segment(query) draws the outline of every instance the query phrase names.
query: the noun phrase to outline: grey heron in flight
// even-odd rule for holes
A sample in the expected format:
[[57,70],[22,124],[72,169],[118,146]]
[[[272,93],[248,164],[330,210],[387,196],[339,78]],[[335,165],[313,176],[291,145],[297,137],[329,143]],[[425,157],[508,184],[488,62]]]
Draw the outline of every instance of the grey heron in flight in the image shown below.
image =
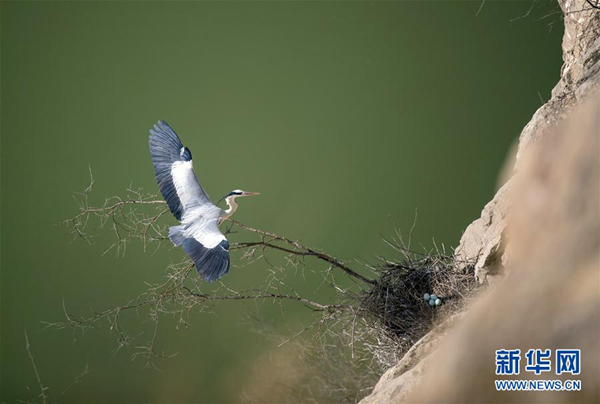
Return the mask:
[[182,246],[185,252],[191,257],[199,274],[207,281],[211,282],[218,279],[228,272],[230,266],[229,247],[228,241],[218,228],[219,224],[234,213],[238,206],[234,199],[238,197],[258,195],[258,192],[247,192],[237,189],[224,196],[229,209],[223,210],[213,204],[195,176],[192,164],[192,156],[190,150],[184,146],[174,130],[165,121],[159,121],[150,131],[149,148],[158,186],[172,213],[182,225],[170,227],[168,236],[175,246]]

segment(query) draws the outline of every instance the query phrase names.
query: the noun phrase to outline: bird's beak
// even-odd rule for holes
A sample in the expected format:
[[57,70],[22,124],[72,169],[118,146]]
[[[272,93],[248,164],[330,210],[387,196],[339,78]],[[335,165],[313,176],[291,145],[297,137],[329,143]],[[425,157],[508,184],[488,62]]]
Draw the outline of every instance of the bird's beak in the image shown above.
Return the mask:
[[258,192],[243,192],[241,196],[253,196],[260,195],[260,193]]

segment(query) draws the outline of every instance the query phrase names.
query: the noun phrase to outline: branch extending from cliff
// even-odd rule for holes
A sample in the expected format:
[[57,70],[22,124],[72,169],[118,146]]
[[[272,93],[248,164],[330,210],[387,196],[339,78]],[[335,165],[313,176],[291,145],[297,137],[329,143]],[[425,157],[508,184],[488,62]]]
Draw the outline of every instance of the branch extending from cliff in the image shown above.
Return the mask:
[[[328,264],[330,269],[339,269],[352,278],[369,285],[375,285],[376,281],[366,278],[335,257],[306,246],[287,237],[251,227],[234,220],[230,220],[231,226],[226,231],[227,235],[235,225],[245,234],[254,236],[258,239],[231,244],[231,251],[243,251],[240,262],[262,260],[267,266],[268,274],[260,286],[247,290],[235,290],[221,282],[208,286],[195,274],[194,265],[188,258],[178,264],[170,265],[166,270],[164,283],[148,284],[146,290],[124,304],[105,310],[81,316],[70,313],[63,304],[65,321],[47,322],[47,326],[59,329],[74,329],[84,333],[101,325],[104,321],[108,322],[110,331],[116,336],[117,345],[115,352],[128,346],[134,349],[133,358],[140,356],[147,360],[146,366],[155,367],[152,358],[167,358],[171,356],[155,349],[160,319],[165,315],[175,316],[180,325],[186,326],[186,315],[193,309],[200,312],[210,312],[217,302],[250,300],[279,302],[290,301],[300,303],[314,312],[321,313],[321,319],[313,323],[322,325],[325,320],[344,312],[357,313],[361,310],[356,306],[345,302],[348,291],[330,282],[335,291],[344,297],[333,303],[319,302],[297,293],[285,279],[291,265],[305,265],[302,258],[313,257]],[[159,223],[159,219],[169,210],[165,202],[156,195],[145,193],[140,189],[128,188],[125,196],[113,196],[104,200],[100,206],[89,203],[94,181],[90,171],[90,184],[83,192],[74,194],[80,212],[60,223],[70,229],[76,239],[81,239],[90,244],[106,229],[110,229],[116,240],[103,254],[113,251],[118,255],[124,255],[128,243],[140,239],[145,249],[153,243],[158,248],[169,240],[166,236],[169,227]],[[153,325],[146,342],[133,344],[140,337],[131,335],[121,321],[122,314],[147,312]],[[280,252],[288,265],[282,266],[275,265],[268,260],[263,252],[267,249]],[[325,272],[325,277],[333,276],[329,272]]]
[[300,302],[312,309],[317,311],[334,310],[354,309],[353,305],[337,304],[322,304],[299,296],[291,295],[278,294],[260,291],[261,290],[254,290],[255,294],[243,294],[245,293],[226,295],[210,295],[201,293],[197,293],[192,291],[186,287],[183,287],[188,293],[202,301],[207,300],[253,300],[251,299],[260,300],[268,299],[279,300],[292,300]]
[[[71,218],[60,223],[69,226],[72,232],[78,237],[91,244],[92,235],[87,230],[90,218],[95,217],[99,219],[101,229],[108,225],[112,227],[116,240],[103,254],[115,249],[118,255],[124,253],[128,243],[135,239],[141,239],[144,247],[153,242],[161,242],[167,240],[166,234],[166,226],[161,226],[157,224],[160,217],[169,211],[164,201],[153,194],[144,193],[141,189],[128,188],[126,197],[114,196],[106,199],[102,206],[89,206],[89,195],[93,188],[94,181],[90,171],[90,184],[83,193],[77,193],[80,212]],[[268,248],[281,251],[293,255],[305,257],[313,257],[328,263],[333,267],[341,270],[351,277],[371,285],[376,285],[376,280],[367,278],[351,268],[340,260],[328,254],[306,246],[287,237],[270,232],[254,228],[232,219],[227,220],[245,231],[259,236],[261,241],[253,241],[232,243],[232,249],[248,249],[254,247]],[[157,208],[153,213],[139,212],[134,208],[142,205],[149,205]],[[286,247],[276,243],[287,245]]]
[[[235,248],[246,248],[256,246],[261,246],[276,249],[291,254],[302,256],[312,256],[331,264],[332,266],[340,269],[350,276],[372,285],[378,283],[374,280],[368,279],[350,268],[341,261],[330,255],[315,250],[283,236],[250,227],[242,223],[232,219],[227,219],[232,223],[249,232],[257,234],[261,236],[261,241],[257,242],[243,242],[234,244]],[[273,241],[280,241],[294,248],[291,249],[279,246],[273,243]]]

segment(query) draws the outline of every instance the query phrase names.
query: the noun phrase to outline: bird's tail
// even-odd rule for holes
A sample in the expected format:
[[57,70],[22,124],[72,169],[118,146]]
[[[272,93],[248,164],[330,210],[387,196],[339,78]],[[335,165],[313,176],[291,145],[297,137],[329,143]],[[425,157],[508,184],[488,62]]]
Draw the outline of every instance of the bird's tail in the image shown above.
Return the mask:
[[175,246],[180,246],[183,242],[185,238],[182,232],[183,228],[183,226],[173,226],[169,228],[169,232],[168,236],[169,238]]

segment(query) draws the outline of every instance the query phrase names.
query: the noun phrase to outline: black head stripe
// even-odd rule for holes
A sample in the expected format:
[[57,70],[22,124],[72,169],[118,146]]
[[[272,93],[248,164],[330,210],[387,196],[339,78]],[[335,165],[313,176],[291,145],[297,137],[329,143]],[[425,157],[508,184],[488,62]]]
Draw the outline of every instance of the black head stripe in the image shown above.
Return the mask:
[[243,194],[241,191],[232,191],[224,196],[220,199],[219,200],[216,205],[217,205],[222,201],[228,197],[231,196],[235,195],[239,196]]

